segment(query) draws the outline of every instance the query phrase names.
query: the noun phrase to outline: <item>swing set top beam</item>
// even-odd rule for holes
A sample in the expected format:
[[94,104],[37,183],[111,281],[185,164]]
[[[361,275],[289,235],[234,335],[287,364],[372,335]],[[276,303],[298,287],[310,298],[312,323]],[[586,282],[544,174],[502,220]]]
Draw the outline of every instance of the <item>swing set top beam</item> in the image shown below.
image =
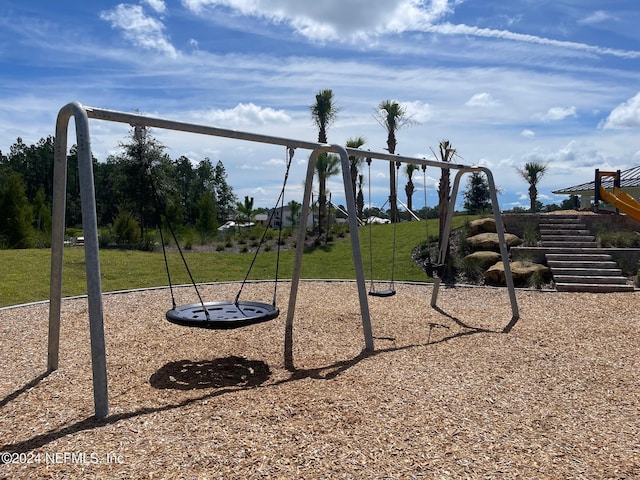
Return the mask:
[[88,117],[93,119],[124,123],[131,125],[152,127],[233,139],[243,140],[274,145],[279,145],[315,151],[339,153],[340,149],[345,149],[348,155],[364,158],[373,158],[391,162],[410,163],[423,166],[429,166],[441,169],[445,168],[455,170],[479,170],[484,171],[485,167],[480,167],[405,156],[380,152],[350,148],[334,145],[311,142],[282,137],[265,135],[191,123],[177,121],[131,113],[88,106],[78,105],[77,106],[86,111]]

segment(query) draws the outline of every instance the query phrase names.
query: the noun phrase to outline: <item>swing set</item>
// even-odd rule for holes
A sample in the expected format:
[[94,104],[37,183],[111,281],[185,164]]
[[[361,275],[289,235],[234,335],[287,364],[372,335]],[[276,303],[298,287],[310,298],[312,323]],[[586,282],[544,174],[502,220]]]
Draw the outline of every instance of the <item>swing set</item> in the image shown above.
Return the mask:
[[[350,175],[349,156],[369,157],[387,161],[412,163],[457,171],[453,186],[440,252],[440,262],[444,261],[459,184],[463,174],[481,171],[487,175],[512,313],[511,323],[519,318],[518,309],[494,181],[489,169],[480,167],[418,159],[378,152],[363,151],[346,147],[263,135],[85,106],[76,101],[63,106],[57,116],[54,157],[51,262],[47,372],[58,369],[60,336],[67,172],[67,146],[69,123],[73,116],[75,125],[84,245],[95,418],[105,418],[109,412],[106,359],[96,205],[89,127],[89,119],[127,124],[138,128],[149,127],[286,147],[289,158],[281,195],[278,200],[282,202],[290,164],[294,149],[305,149],[311,152],[308,161],[300,220],[300,225],[307,224],[316,161],[320,153],[335,153],[340,156],[353,259],[364,339],[364,349],[374,351],[374,339],[371,324],[364,268],[361,254],[355,201]],[[272,303],[245,301],[240,300],[242,285],[234,300],[205,302],[201,295],[198,303],[177,306],[172,294],[173,307],[166,313],[167,320],[184,326],[215,329],[241,327],[273,319],[279,316],[275,292]],[[300,281],[306,234],[306,228],[298,228],[297,238],[285,327],[284,350],[284,366],[293,371],[293,324]],[[435,309],[441,280],[435,277],[431,298],[431,306]]]
[[[368,295],[375,297],[389,297],[396,294],[395,283],[395,268],[397,237],[397,224],[399,221],[398,209],[396,207],[395,212],[395,218],[392,219],[393,227],[392,239],[391,272],[390,278],[387,284],[387,288],[382,289],[377,288],[374,273],[374,260],[373,223],[370,215],[366,222],[368,224],[369,240],[370,285]],[[396,203],[400,201],[409,214],[418,221],[422,220],[404,204],[400,200],[397,194],[400,162],[396,162],[396,168],[395,187],[394,192]],[[367,157],[366,161],[368,166],[368,200],[370,211],[372,207],[371,182],[371,165],[372,161],[371,157]],[[424,208],[428,207],[427,200],[426,173],[426,163],[422,165],[423,174]],[[425,215],[425,224],[426,232],[425,241],[429,241],[428,220]],[[427,254],[427,261],[428,269],[432,271],[433,268],[429,254]],[[393,197],[390,195],[381,208],[382,210],[389,203],[391,203]]]

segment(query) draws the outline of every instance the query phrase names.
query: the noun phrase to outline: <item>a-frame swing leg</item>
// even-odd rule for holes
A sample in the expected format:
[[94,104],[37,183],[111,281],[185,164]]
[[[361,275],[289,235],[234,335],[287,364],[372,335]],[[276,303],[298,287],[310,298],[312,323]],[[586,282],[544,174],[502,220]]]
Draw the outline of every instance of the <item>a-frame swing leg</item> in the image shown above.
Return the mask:
[[[512,274],[511,272],[508,253],[501,216],[499,208],[495,184],[492,173],[489,169],[482,167],[460,169],[456,174],[447,212],[438,263],[440,266],[444,263],[450,235],[454,210],[461,177],[465,173],[480,171],[486,175],[489,187],[500,250],[512,312],[512,317],[511,322],[515,322],[519,317],[519,313]],[[441,280],[438,275],[434,280],[434,284],[431,301],[431,305],[434,309],[437,305],[437,299]]]
[[[332,145],[332,151],[337,151],[340,155],[352,247],[352,253],[356,276],[357,289],[359,297],[365,344],[365,349],[373,351],[374,347],[363,262],[361,256],[357,217],[357,211],[351,182],[348,155],[344,147],[337,145]],[[320,150],[315,150],[310,154],[305,182],[305,188],[296,245],[296,249],[285,329],[285,338],[284,357],[285,369],[294,370],[293,357],[293,322],[301,272],[308,217],[315,166]]]

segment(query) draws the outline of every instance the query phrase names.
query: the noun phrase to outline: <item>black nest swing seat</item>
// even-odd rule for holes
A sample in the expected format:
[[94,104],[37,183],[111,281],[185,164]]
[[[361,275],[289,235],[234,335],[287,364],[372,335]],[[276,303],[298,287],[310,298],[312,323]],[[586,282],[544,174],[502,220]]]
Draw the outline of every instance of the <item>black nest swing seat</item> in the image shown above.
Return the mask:
[[212,302],[196,303],[177,306],[166,312],[166,317],[169,322],[183,326],[210,329],[234,329],[268,321],[277,318],[279,314],[279,309],[273,305],[261,302],[239,301],[221,301],[219,302]]
[[390,289],[376,290],[372,289],[367,293],[371,296],[378,297],[390,297],[395,295],[397,291],[393,288],[388,288]]
[[[265,230],[254,254],[253,259],[237,293],[235,300],[205,302],[202,297],[177,239],[171,223],[167,220],[167,225],[176,245],[186,271],[198,298],[200,302],[181,305],[176,305],[164,240],[161,217],[162,205],[149,166],[147,166],[151,186],[156,202],[156,217],[162,245],[166,271],[173,305],[172,309],[167,311],[165,316],[168,321],[177,325],[215,330],[226,330],[239,328],[269,321],[278,317],[280,312],[276,305],[276,299],[282,230],[282,223],[280,221],[274,286],[273,293],[273,304],[250,301],[241,301],[240,296],[248,279],[261,247],[264,243],[268,227]],[[286,170],[282,188],[275,207],[271,212],[267,225],[270,225],[276,210],[284,208],[284,194],[290,168],[294,153],[294,148],[287,147],[287,155]]]

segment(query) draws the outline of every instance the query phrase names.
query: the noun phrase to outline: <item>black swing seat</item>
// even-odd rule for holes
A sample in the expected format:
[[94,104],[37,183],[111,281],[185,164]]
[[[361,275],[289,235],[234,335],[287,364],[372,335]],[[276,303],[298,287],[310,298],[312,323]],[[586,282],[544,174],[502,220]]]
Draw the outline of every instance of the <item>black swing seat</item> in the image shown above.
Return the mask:
[[177,306],[167,312],[166,317],[169,322],[183,326],[210,329],[234,329],[268,321],[277,318],[280,310],[272,304],[244,301],[223,301],[221,302],[213,302],[197,303]]
[[373,290],[369,291],[369,295],[371,296],[378,297],[388,297],[392,296],[396,294],[396,291],[393,289],[386,289],[384,290]]

